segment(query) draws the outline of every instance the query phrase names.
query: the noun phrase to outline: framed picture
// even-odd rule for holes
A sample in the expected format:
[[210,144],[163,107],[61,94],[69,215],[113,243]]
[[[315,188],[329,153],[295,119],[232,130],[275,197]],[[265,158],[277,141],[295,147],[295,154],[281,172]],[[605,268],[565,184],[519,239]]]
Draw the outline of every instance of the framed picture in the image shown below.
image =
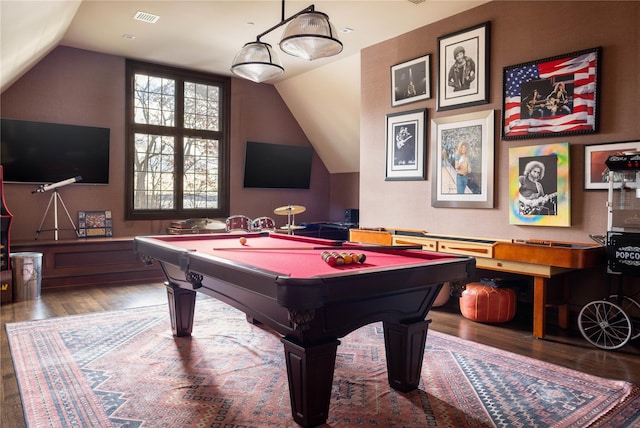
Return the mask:
[[454,33],[443,36],[438,38],[438,84],[437,111],[438,111],[489,103],[489,53],[490,21],[479,25]]
[[598,99],[600,56],[600,47],[507,67],[503,70],[503,102],[502,135],[503,140],[546,137],[598,132]]
[[557,143],[554,144],[509,148],[509,199],[510,203],[509,216],[510,224],[538,226],[570,226],[570,182],[569,159],[569,143]]
[[425,164],[426,160],[426,109],[418,109],[399,113],[390,114],[386,115],[386,180],[426,180]]
[[113,237],[113,230],[112,211],[78,211],[78,236],[83,237]]
[[430,89],[430,55],[426,55],[391,67],[392,95],[392,106],[397,106],[417,101],[431,98]]
[[[609,184],[609,171],[605,163],[609,156],[629,152],[635,152],[640,151],[640,141],[631,141],[627,142],[611,143],[588,145],[584,145],[584,190],[608,190]],[[622,181],[622,173],[618,172],[614,174],[614,181]]]
[[494,110],[489,110],[441,118],[432,119],[431,128],[431,144],[432,148],[431,161],[432,170],[434,175],[432,182],[431,191],[433,207],[478,208],[493,208],[494,202]]

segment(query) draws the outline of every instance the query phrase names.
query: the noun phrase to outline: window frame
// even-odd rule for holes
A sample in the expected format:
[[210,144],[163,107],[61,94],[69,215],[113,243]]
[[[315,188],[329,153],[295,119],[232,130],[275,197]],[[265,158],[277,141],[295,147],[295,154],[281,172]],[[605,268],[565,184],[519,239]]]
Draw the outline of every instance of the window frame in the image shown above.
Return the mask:
[[[230,86],[231,81],[229,77],[126,59],[125,78],[126,83],[125,102],[125,220],[166,220],[190,218],[226,218],[229,214],[230,199],[229,195],[230,183],[230,139],[231,117],[230,99],[231,95]],[[186,209],[182,206],[183,192],[184,162],[176,163],[175,176],[180,178],[175,180],[175,194],[177,195],[174,209],[152,209],[142,210],[134,208],[134,173],[135,133],[153,134],[171,136],[175,137],[175,146],[181,148],[184,136],[207,138],[215,138],[218,142],[219,154],[218,209]],[[176,81],[176,111],[175,126],[171,127],[135,123],[134,108],[135,74],[141,74],[172,79]],[[220,91],[219,131],[214,131],[185,129],[183,125],[184,105],[184,81],[218,86]]]

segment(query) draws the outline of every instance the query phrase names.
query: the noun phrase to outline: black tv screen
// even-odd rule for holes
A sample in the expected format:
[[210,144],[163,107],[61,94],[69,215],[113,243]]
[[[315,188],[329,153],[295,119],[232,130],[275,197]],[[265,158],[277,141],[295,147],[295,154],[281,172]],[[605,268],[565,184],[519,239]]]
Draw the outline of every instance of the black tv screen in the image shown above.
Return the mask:
[[245,159],[244,182],[244,188],[274,188],[309,189],[310,185],[313,150],[311,147],[306,147],[276,144],[252,142],[246,142]]
[[110,128],[103,128],[27,121],[1,118],[0,127],[0,161],[4,170],[4,178],[6,182],[49,184],[75,177],[82,176],[81,183],[94,184],[109,184],[109,158]]

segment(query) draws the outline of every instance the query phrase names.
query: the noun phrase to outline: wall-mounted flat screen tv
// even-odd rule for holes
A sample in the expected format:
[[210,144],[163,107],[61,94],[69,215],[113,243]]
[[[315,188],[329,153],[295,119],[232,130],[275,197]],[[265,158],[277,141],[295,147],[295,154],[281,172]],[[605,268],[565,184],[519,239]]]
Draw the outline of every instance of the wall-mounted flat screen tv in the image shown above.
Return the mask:
[[50,184],[79,176],[83,177],[81,183],[92,184],[109,184],[109,160],[110,128],[103,128],[18,120],[2,118],[0,125],[0,161],[4,170],[4,180],[8,182]]
[[253,142],[247,141],[245,155],[244,188],[275,188],[298,189],[309,189],[310,185],[313,148],[288,145]]

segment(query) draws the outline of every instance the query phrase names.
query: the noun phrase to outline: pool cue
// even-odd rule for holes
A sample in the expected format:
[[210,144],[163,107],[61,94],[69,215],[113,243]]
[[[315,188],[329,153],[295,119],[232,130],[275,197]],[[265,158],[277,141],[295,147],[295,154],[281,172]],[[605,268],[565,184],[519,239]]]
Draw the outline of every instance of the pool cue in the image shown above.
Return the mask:
[[422,250],[422,245],[406,245],[388,246],[366,245],[340,246],[319,246],[297,247],[252,247],[248,245],[240,247],[224,248],[226,247],[214,247],[213,250],[226,251],[245,251],[249,250],[260,251],[279,250],[286,251],[297,250],[302,251],[325,250],[345,250],[341,252],[351,252],[351,250],[409,250],[413,249]]

